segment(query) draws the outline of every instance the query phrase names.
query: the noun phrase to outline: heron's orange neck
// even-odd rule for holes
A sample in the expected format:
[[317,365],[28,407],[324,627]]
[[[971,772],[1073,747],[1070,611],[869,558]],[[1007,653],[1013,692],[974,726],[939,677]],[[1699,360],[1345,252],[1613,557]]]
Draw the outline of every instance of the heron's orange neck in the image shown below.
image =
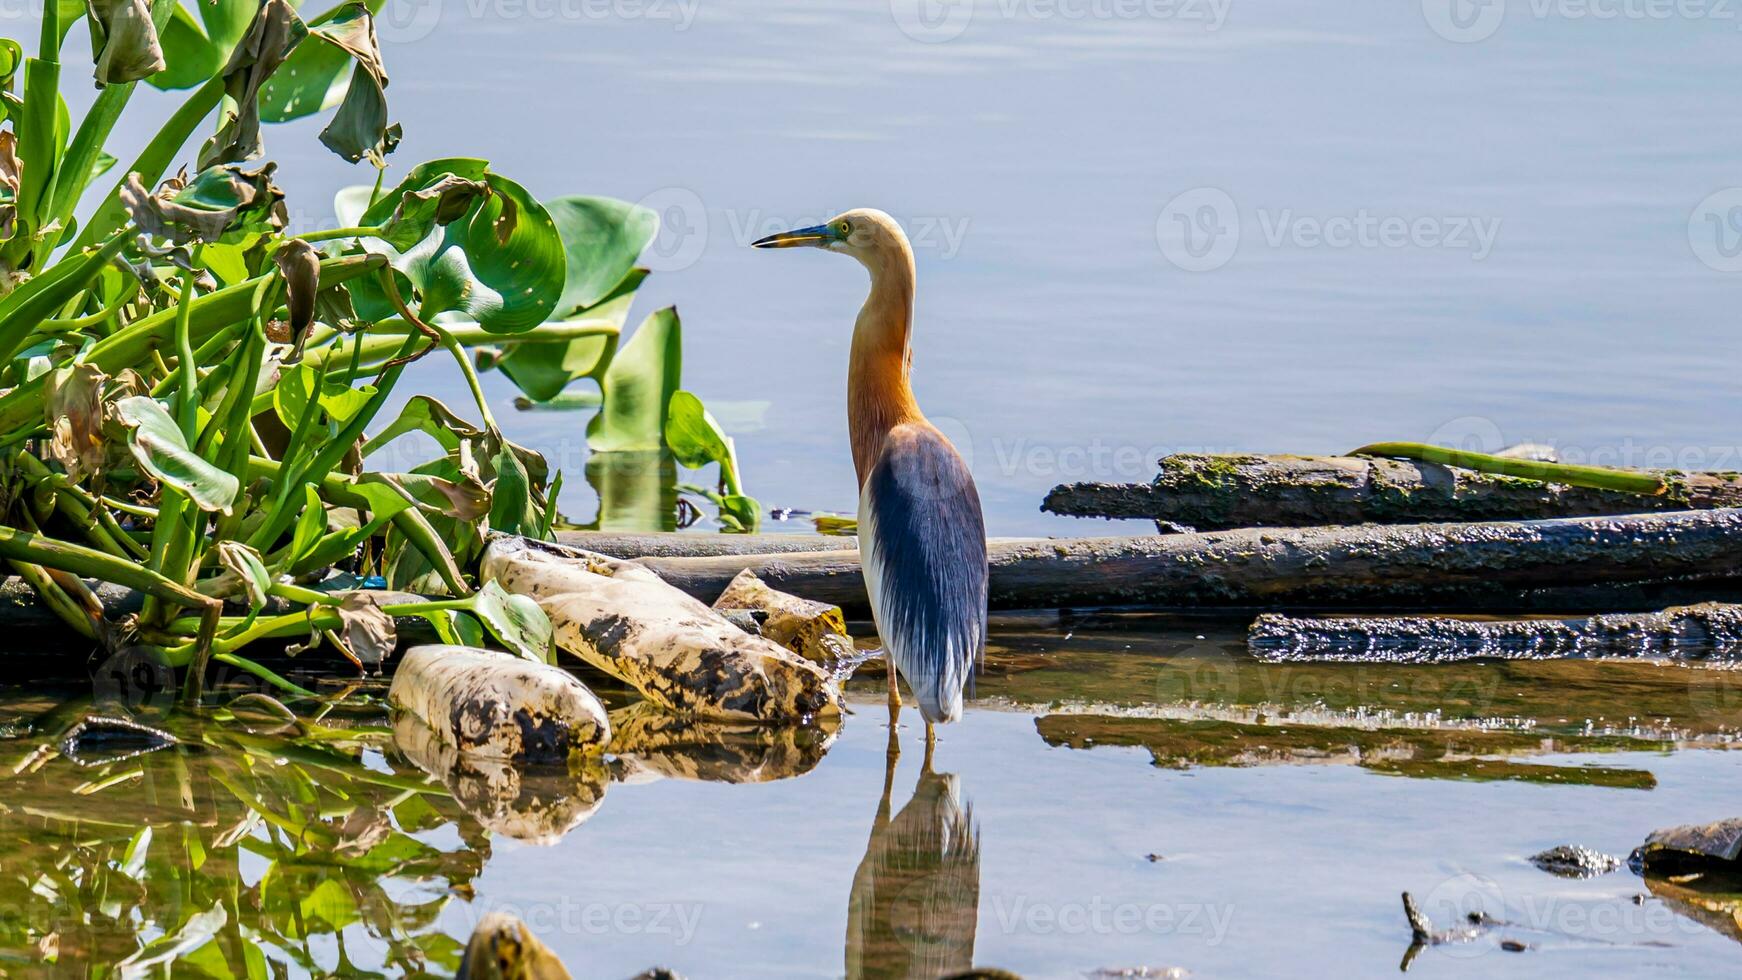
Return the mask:
[[877,459],[887,433],[896,425],[924,419],[908,384],[911,355],[909,342],[915,286],[915,269],[911,251],[903,242],[865,260],[871,279],[871,291],[857,319],[851,347],[848,386],[848,420],[855,468],[861,488]]

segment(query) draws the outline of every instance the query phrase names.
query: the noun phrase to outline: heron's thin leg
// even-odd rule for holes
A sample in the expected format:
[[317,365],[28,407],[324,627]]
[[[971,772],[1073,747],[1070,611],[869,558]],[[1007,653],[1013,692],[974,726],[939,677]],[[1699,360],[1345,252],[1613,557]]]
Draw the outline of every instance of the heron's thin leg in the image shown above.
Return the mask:
[[899,691],[897,670],[887,651],[885,651],[889,689],[889,707],[892,726],[897,722],[902,702]]
[[923,771],[930,771],[932,766],[932,760],[935,747],[935,726],[928,720],[925,725],[925,753],[923,763]]

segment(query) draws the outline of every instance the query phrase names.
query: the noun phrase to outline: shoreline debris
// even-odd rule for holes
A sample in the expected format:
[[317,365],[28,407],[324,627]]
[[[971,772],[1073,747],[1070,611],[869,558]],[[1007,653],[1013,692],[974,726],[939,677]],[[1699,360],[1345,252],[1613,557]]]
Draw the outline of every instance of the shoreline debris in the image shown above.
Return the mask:
[[565,670],[500,652],[452,645],[433,644],[414,647],[407,652],[395,672],[387,697],[394,706],[420,718],[443,743],[469,756],[525,763],[563,763],[572,756],[601,752],[610,739],[610,727],[605,708],[586,686]]

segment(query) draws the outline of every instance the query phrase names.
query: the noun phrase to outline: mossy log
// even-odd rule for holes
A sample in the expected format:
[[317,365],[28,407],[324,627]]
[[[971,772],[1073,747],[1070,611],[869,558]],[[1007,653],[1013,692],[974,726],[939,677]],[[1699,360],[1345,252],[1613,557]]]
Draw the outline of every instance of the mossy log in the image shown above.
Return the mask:
[[[1169,608],[1320,609],[1509,611],[1560,608],[1601,610],[1688,601],[1689,591],[1711,599],[1730,598],[1742,573],[1742,509],[1721,509],[1675,513],[1509,522],[1256,529],[1169,535],[1064,539],[994,539],[989,542],[991,606],[1000,609],[1130,605]],[[746,567],[771,587],[860,613],[868,608],[856,550],[640,560],[689,595],[712,598]],[[1650,598],[1666,582],[1671,584],[1675,600]],[[1673,590],[1677,583],[1706,583],[1702,588]]]
[[733,579],[713,604],[713,608],[729,618],[736,613],[749,613],[757,634],[768,638],[812,662],[831,665],[854,654],[854,646],[847,632],[843,612],[839,607],[791,595],[771,588],[746,569]]
[[1512,520],[1690,510],[1742,506],[1742,474],[1661,471],[1669,490],[1656,496],[1560,485],[1424,462],[1350,456],[1237,455],[1176,454],[1161,458],[1157,477],[1149,484],[1073,483],[1053,488],[1041,509],[1064,516],[1145,519],[1202,530],[1248,527],[1301,527],[1345,524]]
[[1742,606],[1724,603],[1705,603],[1649,613],[1600,615],[1581,619],[1476,620],[1428,617],[1299,618],[1270,613],[1259,616],[1248,631],[1248,645],[1254,654],[1268,660],[1328,660],[1370,662],[1441,662],[1479,658],[1534,659],[1553,657],[1646,657],[1666,659],[1729,660],[1742,650]]

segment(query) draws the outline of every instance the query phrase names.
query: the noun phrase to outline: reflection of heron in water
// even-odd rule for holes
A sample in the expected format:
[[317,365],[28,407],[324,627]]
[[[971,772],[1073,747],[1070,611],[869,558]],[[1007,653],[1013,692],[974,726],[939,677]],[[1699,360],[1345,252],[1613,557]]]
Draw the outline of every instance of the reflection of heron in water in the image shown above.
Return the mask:
[[847,978],[937,978],[968,969],[972,966],[979,899],[979,837],[970,806],[963,801],[957,775],[933,772],[928,753],[912,798],[891,820],[890,813],[896,754],[889,753],[884,785],[865,856],[855,874],[850,897],[846,953]]

